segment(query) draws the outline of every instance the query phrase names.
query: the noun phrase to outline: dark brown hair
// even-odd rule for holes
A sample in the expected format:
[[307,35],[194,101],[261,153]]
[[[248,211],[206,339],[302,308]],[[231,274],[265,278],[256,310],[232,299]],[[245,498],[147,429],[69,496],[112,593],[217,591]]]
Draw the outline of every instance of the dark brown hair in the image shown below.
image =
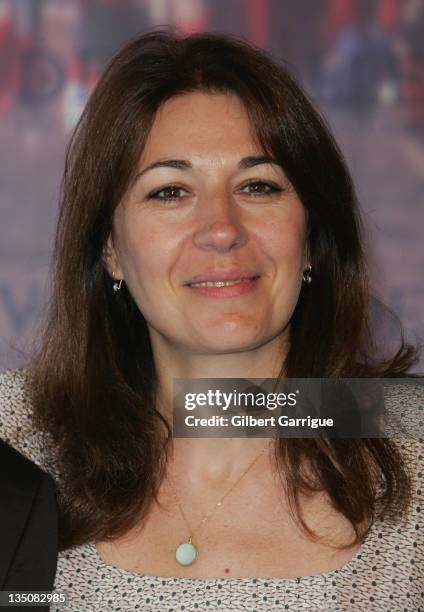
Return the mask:
[[[415,359],[415,350],[403,344],[392,359],[376,363],[368,316],[369,300],[357,204],[352,182],[340,152],[324,122],[292,77],[264,52],[239,39],[229,36],[205,34],[182,37],[166,32],[152,32],[133,40],[116,56],[100,80],[87,105],[69,146],[63,183],[60,215],[55,248],[55,270],[53,294],[41,348],[32,365],[32,396],[39,425],[53,436],[60,462],[62,489],[61,540],[64,548],[96,539],[112,538],[124,533],[146,514],[163,478],[170,438],[169,426],[155,408],[156,380],[151,348],[145,320],[125,286],[116,295],[102,261],[102,251],[112,228],[113,211],[128,188],[156,113],[165,100],[192,91],[233,92],[243,101],[264,151],[279,161],[308,212],[310,251],[314,277],[312,284],[303,289],[291,322],[291,344],[281,374],[290,377],[342,377],[403,376]],[[409,490],[408,475],[396,446],[387,439],[280,439],[276,445],[276,454],[295,517],[305,529],[298,506],[298,492],[318,488],[326,489],[334,506],[352,522],[359,540],[364,534],[360,527],[376,513],[376,472],[382,472],[386,489],[379,502],[380,516],[407,508]],[[302,467],[307,461],[314,477],[306,477]]]

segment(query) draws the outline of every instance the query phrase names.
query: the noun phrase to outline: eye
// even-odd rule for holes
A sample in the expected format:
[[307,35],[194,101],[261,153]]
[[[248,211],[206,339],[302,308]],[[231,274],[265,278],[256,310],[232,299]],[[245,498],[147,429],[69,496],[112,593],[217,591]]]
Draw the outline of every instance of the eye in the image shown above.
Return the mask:
[[169,185],[171,186],[164,187],[159,190],[151,192],[148,196],[148,199],[154,199],[166,202],[170,202],[175,201],[183,197],[183,191],[186,195],[188,192],[180,186],[174,185]]
[[239,190],[243,193],[246,193],[254,197],[266,197],[276,193],[280,193],[284,190],[277,185],[273,183],[262,181],[251,181],[244,186]]

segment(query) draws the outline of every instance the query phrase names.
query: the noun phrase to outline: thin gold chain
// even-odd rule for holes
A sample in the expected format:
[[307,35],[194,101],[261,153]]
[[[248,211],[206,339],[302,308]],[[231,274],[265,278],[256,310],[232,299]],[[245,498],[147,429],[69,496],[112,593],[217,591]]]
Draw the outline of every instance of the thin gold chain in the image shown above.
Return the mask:
[[194,535],[198,530],[216,511],[222,504],[225,499],[232,491],[258,460],[269,446],[265,446],[261,451],[255,458],[248,466],[247,468],[224,495],[220,499],[215,505],[199,523],[192,531],[190,524],[181,505],[178,497],[175,490],[171,482],[171,486],[173,490],[173,495],[175,499],[176,504],[179,509],[182,516],[186,524],[189,531],[189,538],[190,542]]

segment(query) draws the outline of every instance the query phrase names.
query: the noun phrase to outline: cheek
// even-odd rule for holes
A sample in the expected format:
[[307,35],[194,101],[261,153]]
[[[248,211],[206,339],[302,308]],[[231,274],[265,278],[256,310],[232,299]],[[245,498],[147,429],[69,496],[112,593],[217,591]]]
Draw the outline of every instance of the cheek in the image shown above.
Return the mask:
[[174,264],[177,259],[179,239],[175,232],[175,228],[161,223],[150,223],[127,220],[126,231],[121,233],[121,248],[119,253],[122,267],[127,284],[131,292],[141,307],[141,302],[145,303],[155,291],[155,287],[159,287],[163,290],[165,281],[170,278]]
[[256,232],[257,240],[260,244],[262,250],[274,263],[279,268],[292,271],[294,275],[298,273],[298,266],[302,267],[306,248],[306,223],[305,216],[302,209],[295,215],[277,215],[268,219]]

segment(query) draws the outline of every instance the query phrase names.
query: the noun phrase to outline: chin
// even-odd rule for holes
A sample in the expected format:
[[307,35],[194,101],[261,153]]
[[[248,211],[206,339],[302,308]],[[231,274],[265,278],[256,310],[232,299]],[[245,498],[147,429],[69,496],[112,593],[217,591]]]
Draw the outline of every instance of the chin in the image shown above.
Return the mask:
[[245,331],[238,333],[233,331],[232,333],[228,331],[216,332],[215,334],[201,338],[197,347],[203,353],[217,354],[238,353],[253,350],[266,343],[269,339],[259,338],[254,334]]

